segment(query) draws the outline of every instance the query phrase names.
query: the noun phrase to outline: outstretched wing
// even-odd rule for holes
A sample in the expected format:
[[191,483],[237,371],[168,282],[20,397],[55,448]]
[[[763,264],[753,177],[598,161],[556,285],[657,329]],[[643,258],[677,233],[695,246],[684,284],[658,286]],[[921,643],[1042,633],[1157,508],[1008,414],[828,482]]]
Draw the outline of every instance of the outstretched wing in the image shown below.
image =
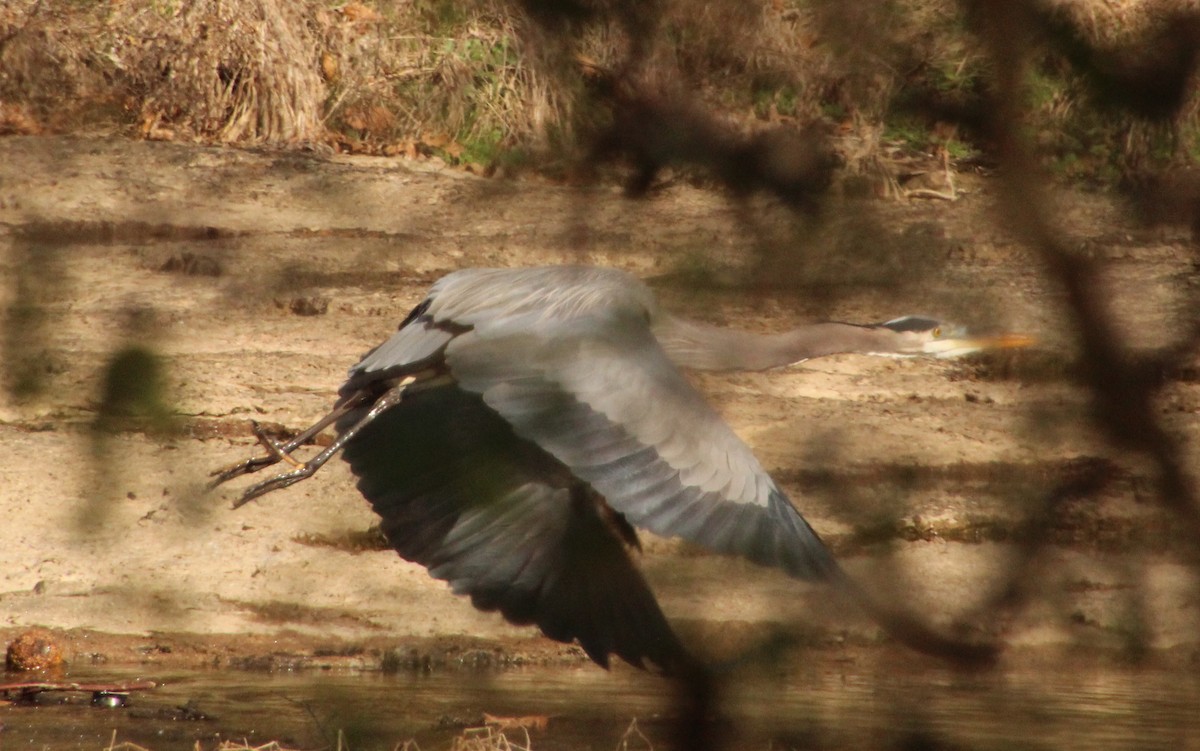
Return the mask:
[[681,374],[656,342],[645,317],[632,316],[584,317],[569,320],[523,319],[479,326],[450,341],[445,350],[446,364],[463,389],[477,394],[522,437],[546,451],[594,489],[631,522],[663,536],[679,536],[718,552],[740,555],[803,578],[823,578],[838,569],[830,553],[748,449]]
[[[630,291],[627,280],[607,272],[574,269],[492,279],[498,272],[462,272],[443,279],[393,336],[354,367],[341,393],[346,402],[369,400],[405,375],[432,371],[453,377],[433,387],[415,388],[348,441],[344,452],[363,492],[383,519],[384,533],[404,558],[423,564],[484,610],[499,610],[510,622],[537,624],[550,638],[576,640],[601,665],[613,653],[636,665],[647,659],[669,669],[687,659],[625,546],[636,539],[629,522],[666,536],[679,536],[719,552],[737,554],[806,579],[833,576],[839,571],[830,553],[743,443],[681,375],[650,332],[647,291],[638,285],[612,305],[605,302]],[[520,283],[551,285],[563,276],[586,276],[557,299],[558,313],[536,304]],[[338,420],[341,431],[357,421],[370,406],[365,404]],[[611,297],[594,294],[604,284]]]
[[[346,445],[344,456],[359,479],[358,487],[382,518],[384,535],[404,558],[427,566],[432,576],[449,582],[456,593],[469,595],[474,605],[484,610],[498,610],[510,623],[538,625],[547,636],[566,643],[576,640],[593,660],[606,667],[610,653],[640,667],[646,659],[668,670],[681,666],[686,655],[628,552],[619,520],[606,518],[603,500],[549,455],[521,437],[477,396],[450,385],[415,393],[374,420]],[[343,417],[343,426],[361,415]]]

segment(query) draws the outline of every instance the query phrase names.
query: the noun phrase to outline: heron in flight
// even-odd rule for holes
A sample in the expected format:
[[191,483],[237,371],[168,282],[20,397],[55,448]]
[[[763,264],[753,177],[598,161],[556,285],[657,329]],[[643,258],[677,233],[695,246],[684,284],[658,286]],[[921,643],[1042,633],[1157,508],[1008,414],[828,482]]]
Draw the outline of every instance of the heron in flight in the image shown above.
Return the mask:
[[[591,659],[606,667],[611,654],[639,667],[649,661],[670,672],[689,660],[630,554],[639,547],[636,527],[778,568],[797,578],[831,582],[871,602],[840,569],[829,550],[749,450],[685,378],[679,368],[704,370],[769,369],[839,352],[948,357],[988,347],[1020,344],[1015,338],[973,339],[925,318],[907,317],[875,325],[822,322],[772,336],[735,331],[681,319],[661,310],[647,285],[620,270],[580,267],[460,270],[439,280],[393,334],[352,368],[330,413],[283,445],[258,432],[269,452],[218,473],[212,486],[286,460],[294,469],[247,488],[235,506],[308,477],[340,450],[358,479],[357,486],[380,516],[385,537],[403,558],[421,564],[482,610],[498,611],[512,624],[536,624],[550,639],[578,643]],[[912,621],[868,604],[889,630],[919,643],[932,637]],[[332,444],[303,464],[291,452],[332,424],[339,434]]]

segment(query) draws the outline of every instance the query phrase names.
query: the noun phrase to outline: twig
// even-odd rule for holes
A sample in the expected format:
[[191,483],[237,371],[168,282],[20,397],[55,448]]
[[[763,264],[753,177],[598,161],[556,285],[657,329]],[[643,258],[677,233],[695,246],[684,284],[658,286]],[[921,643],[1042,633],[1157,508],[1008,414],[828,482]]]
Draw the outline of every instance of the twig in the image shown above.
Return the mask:
[[630,748],[629,743],[630,739],[635,736],[641,740],[649,751],[653,751],[654,748],[652,743],[642,732],[639,727],[635,716],[618,743],[617,747],[617,751],[629,751]]

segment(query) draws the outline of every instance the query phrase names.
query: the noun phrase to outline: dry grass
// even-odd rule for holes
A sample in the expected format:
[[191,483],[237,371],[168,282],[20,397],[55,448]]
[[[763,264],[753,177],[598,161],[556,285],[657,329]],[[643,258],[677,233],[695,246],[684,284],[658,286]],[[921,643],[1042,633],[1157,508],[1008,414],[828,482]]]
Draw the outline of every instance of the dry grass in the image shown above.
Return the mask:
[[327,53],[335,74],[330,79],[330,102],[325,115],[326,122],[355,148],[377,149],[403,139],[414,139],[438,149],[455,142],[485,149],[543,145],[549,133],[565,119],[566,100],[542,75],[514,18],[483,7],[467,7],[460,18],[432,28],[415,12],[389,19],[378,15],[367,21],[345,21],[325,24]]
[[158,4],[124,3],[118,6],[107,28],[113,32],[111,54],[121,70],[127,71],[132,89],[140,94],[140,125],[148,136],[158,129],[182,128],[226,142],[303,143],[320,139],[325,88],[319,74],[317,37],[308,25],[310,7],[281,0],[194,0],[168,10]]
[[[62,2],[11,0],[0,6],[0,132],[28,133],[104,126],[151,138],[288,145],[329,144],[342,150],[440,156],[466,163],[492,163],[505,152],[580,154],[578,137],[602,127],[608,112],[595,95],[592,73],[602,71],[685,90],[716,117],[742,133],[821,122],[837,130],[848,171],[886,171],[887,153],[896,146],[929,151],[944,147],[963,152],[974,135],[946,125],[937,113],[906,114],[896,105],[929,95],[952,107],[977,105],[989,73],[959,5],[948,0],[908,0],[887,4],[858,0],[767,0],[756,4],[727,0],[702,3],[668,0],[655,5],[595,2],[590,19],[561,27],[539,24],[503,0],[418,0],[402,4],[268,0]],[[1092,161],[1142,161],[1150,154],[1186,157],[1194,139],[1195,96],[1176,123],[1147,127],[1135,121],[1097,115],[1079,78],[1053,64],[1034,67],[1032,128],[1049,157],[1088,170]],[[1196,0],[1145,0],[1127,3],[1065,0],[1056,4],[1089,41],[1103,47],[1134,44],[1170,11],[1197,6]]]
[[[527,727],[520,724],[504,727],[490,721],[485,726],[467,728],[450,740],[449,751],[532,751],[532,742]],[[251,745],[244,740],[240,742],[232,741],[221,741],[213,751],[296,751],[275,741],[271,741],[257,745]],[[114,728],[110,741],[103,751],[154,751],[131,741],[117,742],[117,732]],[[637,728],[635,719],[618,746],[618,750],[630,748],[629,743],[631,736],[645,742],[643,747],[652,751],[653,747]],[[420,751],[420,747],[415,740],[411,739],[396,743],[393,747],[395,751]],[[336,751],[349,751],[344,734],[339,730],[335,747]],[[511,740],[503,730],[508,730],[510,735],[521,735],[521,740]],[[202,751],[201,741],[195,741],[194,751]],[[538,728],[544,729],[544,724]]]
[[107,123],[136,127],[143,136],[155,138],[196,138],[237,143],[299,143],[320,138],[325,89],[317,71],[317,44],[304,16],[308,6],[272,0],[199,0],[187,3],[88,3],[52,4],[27,0],[14,0],[0,18],[0,37],[9,40],[0,50],[0,98],[27,104],[48,129],[63,129]]

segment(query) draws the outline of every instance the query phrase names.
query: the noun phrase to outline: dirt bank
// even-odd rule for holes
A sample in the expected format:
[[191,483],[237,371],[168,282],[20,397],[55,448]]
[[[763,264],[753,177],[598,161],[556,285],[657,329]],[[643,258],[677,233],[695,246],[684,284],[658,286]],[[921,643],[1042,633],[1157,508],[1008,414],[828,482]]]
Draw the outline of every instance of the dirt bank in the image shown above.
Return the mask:
[[[232,512],[229,493],[202,493],[206,474],[254,452],[248,419],[299,429],[323,412],[350,364],[393,329],[434,278],[465,266],[584,262],[622,267],[652,281],[671,309],[762,331],[816,318],[868,321],[921,312],[1037,333],[1046,345],[1020,358],[948,362],[839,356],[769,373],[699,378],[698,382],[858,577],[940,625],[966,621],[1017,646],[1086,644],[1121,650],[1135,637],[1162,649],[1197,645],[1195,575],[1180,559],[1171,521],[1150,499],[1139,466],[1113,459],[1083,427],[1084,397],[1063,378],[1070,355],[1047,354],[1064,343],[1057,291],[1047,286],[1020,245],[992,221],[987,179],[963,175],[959,202],[863,203],[838,208],[788,256],[762,253],[794,221],[768,206],[734,204],[720,194],[676,183],[644,203],[627,201],[614,189],[486,180],[426,163],[368,157],[325,157],[118,140],[14,137],[0,139],[0,231],[10,247],[3,266],[10,359],[25,327],[37,333],[32,352],[45,388],[35,399],[1,403],[0,612],[6,632],[33,624],[72,630],[80,654],[105,653],[112,659],[148,659],[165,637],[213,646],[159,649],[234,662],[272,653],[381,656],[397,645],[559,660],[563,649],[475,609],[390,551],[353,546],[374,519],[337,462],[309,482]],[[830,604],[824,590],[659,539],[648,543],[643,563],[667,613],[692,634],[747,636],[784,624],[823,644],[875,642],[879,629],[849,606]],[[1195,269],[1184,233],[1137,230],[1113,202],[1099,195],[1064,195],[1061,215],[1068,230],[1111,268],[1111,298],[1124,322],[1149,344],[1181,320]],[[133,341],[149,343],[165,358],[167,394],[183,417],[179,434],[120,433],[104,444],[102,472],[92,431],[101,373],[112,349]],[[974,611],[992,595],[1025,532],[1030,501],[1082,461],[1108,462],[1114,478],[1102,497],[1076,503],[1052,521],[1051,543],[1038,556],[1032,605],[1000,619]],[[1161,407],[1194,456],[1200,386],[1185,377],[1166,390]],[[15,319],[33,268],[41,280],[37,319]]]

